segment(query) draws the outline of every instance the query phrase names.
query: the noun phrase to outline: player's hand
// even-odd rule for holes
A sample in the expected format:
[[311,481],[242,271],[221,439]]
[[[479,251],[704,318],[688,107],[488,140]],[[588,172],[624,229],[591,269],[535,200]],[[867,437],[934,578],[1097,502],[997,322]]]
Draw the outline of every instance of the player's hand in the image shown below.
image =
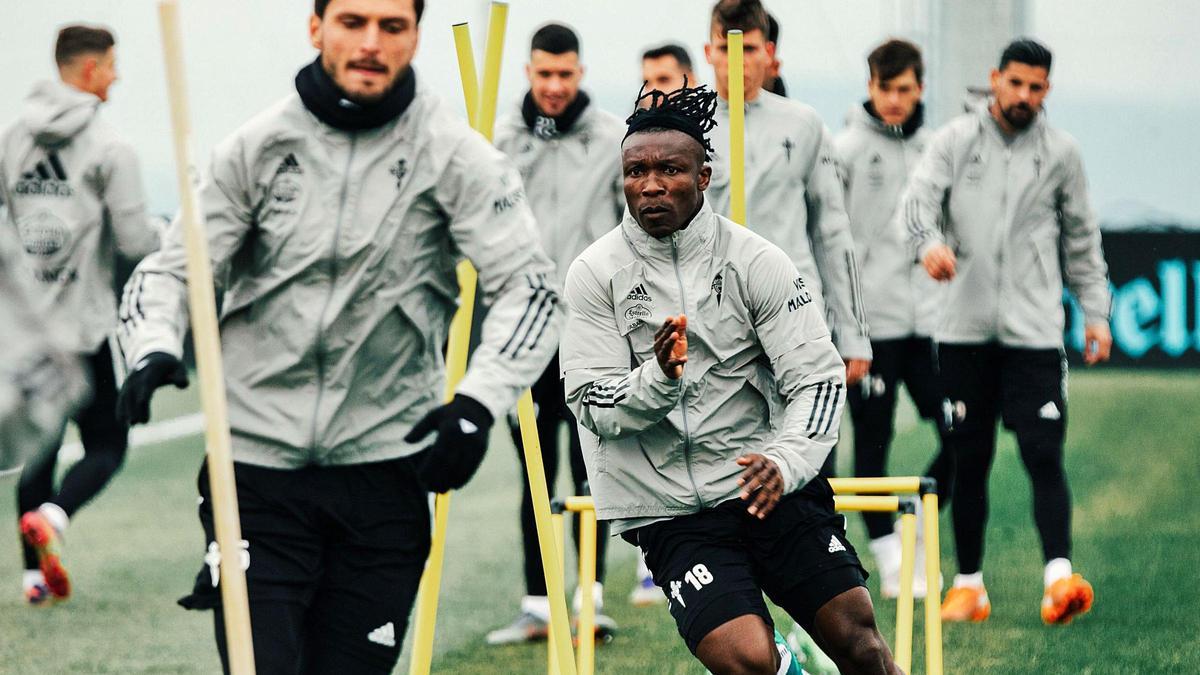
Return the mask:
[[1109,361],[1112,343],[1112,336],[1108,325],[1104,323],[1085,326],[1085,345],[1083,357],[1086,365],[1090,366],[1100,362]]
[[852,386],[858,383],[868,375],[871,363],[870,359],[845,359],[846,369],[846,382],[847,386]]
[[923,265],[931,278],[941,281],[948,281],[954,278],[956,271],[956,257],[952,249],[947,244],[939,244],[928,250],[922,260]]
[[178,358],[163,352],[152,352],[143,358],[126,378],[118,395],[116,406],[118,421],[127,426],[148,422],[150,416],[149,405],[153,392],[161,386],[171,384],[181,389],[186,388],[189,383],[186,368]]
[[482,462],[487,450],[490,429],[494,421],[492,414],[483,404],[468,396],[458,394],[448,403],[434,409],[424,416],[403,439],[409,443],[418,443],[436,430],[437,436],[432,444],[424,452],[424,457],[418,469],[419,478],[430,491],[441,493],[462,488],[468,482]]
[[762,520],[773,510],[783,496],[784,484],[782,474],[774,461],[761,454],[753,453],[737,458],[736,463],[745,468],[738,480],[738,484],[741,488],[740,499],[749,502],[748,513]]
[[687,361],[687,321],[686,316],[681,314],[677,317],[668,316],[655,335],[654,342],[654,350],[658,363],[665,374],[672,379],[682,378],[684,365]]

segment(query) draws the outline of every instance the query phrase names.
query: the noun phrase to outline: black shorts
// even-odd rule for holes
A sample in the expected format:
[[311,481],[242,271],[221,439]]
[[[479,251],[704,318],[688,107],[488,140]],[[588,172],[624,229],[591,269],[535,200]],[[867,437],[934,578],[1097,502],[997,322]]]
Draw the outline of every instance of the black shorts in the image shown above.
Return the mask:
[[845,519],[833,510],[833,494],[826,478],[816,478],[800,490],[784,497],[765,521],[746,513],[746,503],[737,498],[700,512],[663,521],[622,533],[622,537],[642,550],[655,582],[668,598],[668,608],[693,655],[702,639],[712,630],[741,615],[759,615],[770,627],[774,624],[763,599],[763,593],[811,633],[816,612],[835,596],[865,583],[867,575],[845,533]]
[[[390,672],[396,662],[430,544],[430,524],[427,493],[417,481],[412,457],[358,465],[281,470],[242,464],[234,464],[242,534],[249,563],[246,572],[258,672]],[[179,601],[188,609],[207,609],[220,607],[218,557],[206,469],[202,467],[198,482],[201,499],[199,514],[206,538],[205,559],[195,580],[193,593]],[[217,642],[224,658],[224,637],[218,614]]]

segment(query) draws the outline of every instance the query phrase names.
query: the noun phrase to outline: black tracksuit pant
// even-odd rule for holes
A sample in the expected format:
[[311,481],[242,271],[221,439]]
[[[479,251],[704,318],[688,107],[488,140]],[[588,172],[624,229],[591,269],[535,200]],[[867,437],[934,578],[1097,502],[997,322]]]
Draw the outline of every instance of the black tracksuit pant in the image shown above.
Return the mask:
[[[558,437],[560,424],[566,422],[569,433],[568,455],[575,495],[589,495],[590,491],[575,418],[566,405],[562,381],[559,377],[559,360],[557,354],[531,389],[536,411],[537,426],[547,484],[552,498],[559,465]],[[513,424],[511,430],[520,461],[523,488],[520,516],[524,557],[524,570],[527,594],[534,596],[547,596],[544,572],[538,542],[532,501],[519,429]],[[596,560],[596,579],[601,583],[604,579],[609,524],[600,520],[597,524]],[[574,518],[573,528],[577,551],[580,534],[578,518]]]
[[1070,496],[1064,469],[1063,456],[1066,422],[1066,361],[1058,349],[1034,349],[1007,347],[994,342],[982,344],[939,344],[937,353],[947,399],[948,425],[946,444],[957,460],[952,512],[959,572],[967,575],[981,570],[988,509],[988,479],[996,447],[996,423],[999,418],[1016,436],[1021,459],[1032,482],[1034,519],[1040,536],[1045,560],[1070,556]]
[[[106,341],[97,351],[86,358],[93,388],[92,400],[73,417],[78,429],[84,452],[84,457],[67,471],[56,493],[54,486],[54,478],[61,437],[26,464],[20,476],[17,489],[18,517],[46,502],[59,506],[70,517],[102,490],[122,465],[127,449],[128,428],[117,421],[116,412],[117,389],[111,352]],[[38,569],[38,561],[34,549],[24,545],[25,569]]]
[[[855,477],[887,476],[887,459],[893,435],[898,386],[902,382],[912,399],[921,417],[934,423],[941,439],[944,426],[940,424],[943,399],[942,387],[939,380],[934,346],[929,338],[911,337],[898,339],[872,341],[873,358],[870,373],[857,385],[848,388],[847,397],[854,429]],[[937,453],[923,474],[937,480],[940,507],[951,501],[953,481],[953,458],[941,440]],[[871,539],[887,536],[893,531],[891,514],[866,512],[862,515]]]

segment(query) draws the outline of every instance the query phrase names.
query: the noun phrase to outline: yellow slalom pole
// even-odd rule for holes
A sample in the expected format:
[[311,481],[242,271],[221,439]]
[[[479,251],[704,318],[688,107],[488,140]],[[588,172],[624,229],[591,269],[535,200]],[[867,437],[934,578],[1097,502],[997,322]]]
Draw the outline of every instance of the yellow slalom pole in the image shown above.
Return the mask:
[[243,563],[244,558],[227,412],[227,404],[213,283],[207,236],[192,182],[194,167],[190,152],[190,116],[187,102],[178,4],[173,0],[159,3],[159,16],[162,35],[185,248],[189,310],[205,427],[208,476],[217,545],[220,552],[220,587],[229,669],[235,675],[252,675],[255,671],[250,615]]
[[899,497],[893,496],[867,496],[845,495],[834,495],[834,508],[838,511],[894,512],[900,509]]
[[727,33],[728,75],[728,96],[730,127],[730,218],[740,224],[746,225],[745,160],[745,139],[744,120],[745,112],[744,83],[743,32],[739,30],[731,30]]
[[508,12],[508,2],[493,1],[490,6],[488,34],[485,52],[483,83],[477,116],[477,128],[490,142],[493,138],[502,55]]
[[917,493],[921,491],[921,478],[916,476],[908,477],[894,477],[830,478],[829,482],[835,494],[849,494],[864,493],[868,494],[897,493]]
[[[563,513],[552,513],[551,518],[556,556],[562,566],[565,567],[565,519]],[[561,671],[559,665],[555,631],[552,626],[548,634],[548,675],[559,675]]]
[[942,638],[942,630],[940,614],[940,558],[938,497],[937,493],[926,493],[922,498],[924,525],[923,529],[926,561],[927,592],[925,602],[926,675],[942,675],[943,669]]
[[902,550],[900,574],[900,591],[897,601],[896,620],[895,655],[896,664],[903,673],[911,672],[914,612],[913,584],[916,549],[917,517],[915,513],[903,513],[900,517]]
[[[430,672],[448,525],[450,495],[445,493],[435,496],[433,520],[434,526],[429,554],[419,587],[414,626],[413,648],[409,671],[410,675],[426,675]],[[456,268],[460,290],[459,305],[449,328],[444,401],[451,400],[467,369],[469,346],[477,282],[477,274],[470,262],[463,259]],[[474,129],[478,114],[478,83],[469,30],[466,24],[456,24],[453,29],[468,119]]]
[[578,675],[593,675],[595,662],[595,604],[593,590],[596,578],[597,556],[597,521],[594,509],[588,509],[577,512],[576,517],[580,518],[579,585],[581,592],[581,604],[578,622]]

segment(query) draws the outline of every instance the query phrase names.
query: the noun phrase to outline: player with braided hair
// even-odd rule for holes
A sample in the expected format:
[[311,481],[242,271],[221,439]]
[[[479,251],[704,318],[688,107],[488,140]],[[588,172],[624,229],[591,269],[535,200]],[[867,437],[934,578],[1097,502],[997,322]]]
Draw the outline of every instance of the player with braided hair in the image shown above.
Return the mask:
[[689,649],[713,673],[800,673],[800,666],[777,631],[762,597],[763,592],[814,635],[844,673],[899,673],[876,625],[862,567],[845,535],[844,520],[834,512],[831,485],[817,473],[837,438],[845,390],[845,369],[808,284],[784,251],[748,229],[714,213],[704,196],[713,171],[707,164],[717,102],[712,90],[684,87],[671,93],[642,91],[622,145],[623,186],[629,209],[623,221],[582,253],[568,271],[564,295],[571,310],[561,350],[567,400],[578,422],[598,517],[641,551]]

